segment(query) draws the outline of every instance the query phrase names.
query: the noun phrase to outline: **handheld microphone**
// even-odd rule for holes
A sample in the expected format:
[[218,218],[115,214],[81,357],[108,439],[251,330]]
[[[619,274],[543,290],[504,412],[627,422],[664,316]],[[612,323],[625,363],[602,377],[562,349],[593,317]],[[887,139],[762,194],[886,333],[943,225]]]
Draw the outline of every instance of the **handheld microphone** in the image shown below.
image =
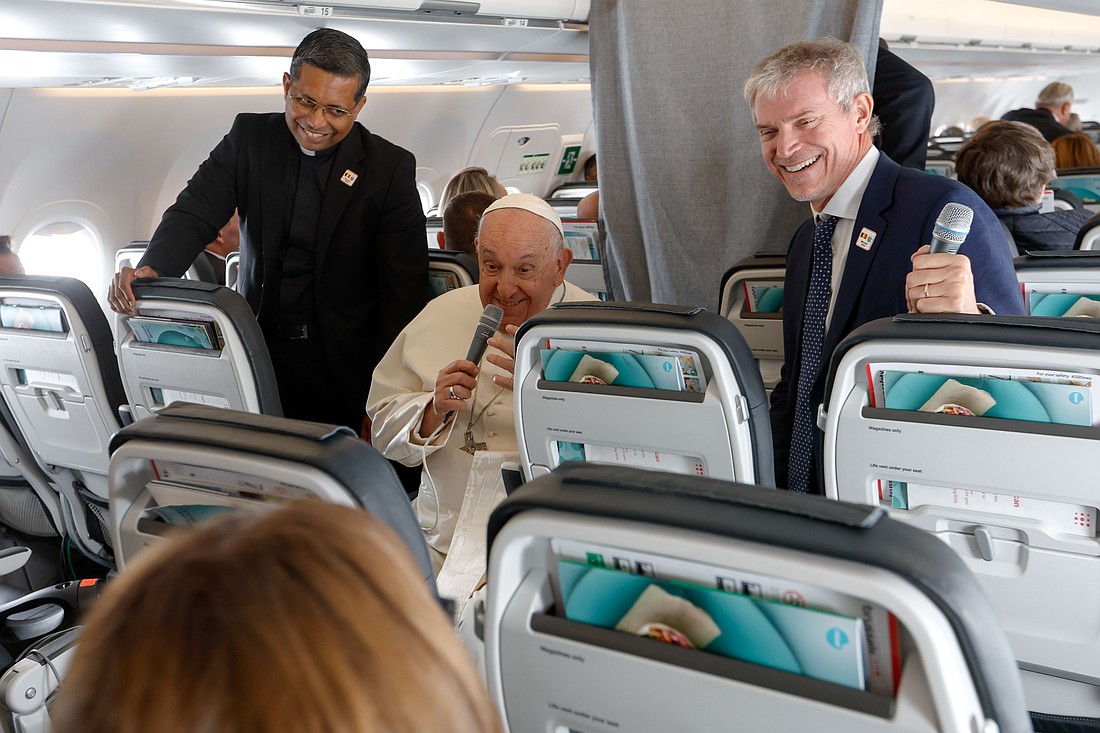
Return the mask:
[[965,205],[951,202],[945,205],[937,219],[933,228],[930,252],[956,254],[969,233],[973,219],[974,213],[972,209]]
[[504,315],[503,310],[498,306],[491,304],[486,306],[478,322],[466,359],[475,364],[480,361],[487,347],[487,341],[499,328]]

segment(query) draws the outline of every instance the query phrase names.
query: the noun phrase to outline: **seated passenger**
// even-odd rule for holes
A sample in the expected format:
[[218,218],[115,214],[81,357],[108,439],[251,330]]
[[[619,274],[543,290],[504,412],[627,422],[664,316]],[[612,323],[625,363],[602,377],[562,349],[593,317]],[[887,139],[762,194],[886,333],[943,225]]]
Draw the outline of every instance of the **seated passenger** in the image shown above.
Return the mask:
[[501,183],[484,168],[475,166],[463,169],[454,174],[445,186],[441,194],[437,211],[442,212],[451,198],[457,194],[473,191],[480,191],[492,195],[495,199],[507,195],[507,191]]
[[226,285],[226,258],[230,253],[238,251],[240,241],[239,218],[236,209],[228,222],[222,227],[214,241],[207,245],[203,252],[199,254],[199,259],[205,259],[213,271],[217,284]]
[[1061,82],[1052,82],[1044,87],[1039,93],[1034,109],[1022,108],[1010,111],[1002,116],[1001,120],[1022,122],[1032,126],[1038,130],[1046,141],[1052,142],[1060,136],[1074,133],[1067,125],[1070,119],[1072,105],[1074,101],[1074,91],[1071,85]]
[[1092,214],[1086,209],[1061,210],[1045,213],[1039,211],[1044,189],[1055,174],[1053,149],[1035,128],[1022,122],[994,121],[983,126],[959,150],[956,157],[956,168],[959,181],[973,189],[990,207],[1011,233],[1020,252],[1028,250],[1068,250],[1073,248],[1076,236],[1082,225]]
[[588,157],[583,166],[583,180],[586,181],[596,182],[598,179],[598,167],[596,154],[595,153]]
[[364,511],[317,502],[299,502],[268,512],[234,513],[147,549],[107,589],[89,617],[74,660],[52,710],[54,730],[76,733],[248,733],[289,730],[299,733],[452,732],[478,733],[501,730],[499,720],[445,613],[422,580],[402,542],[385,525]]
[[1051,145],[1055,153],[1055,163],[1057,169],[1100,166],[1100,151],[1088,136],[1082,133],[1075,133],[1057,138]]
[[594,221],[599,219],[599,191],[597,190],[580,199],[577,206],[577,219],[586,220]]
[[5,275],[18,275],[25,274],[25,269],[19,257],[13,250],[11,246],[11,235],[4,235],[0,237],[0,276]]
[[[595,299],[563,278],[573,255],[564,245],[563,228],[558,214],[544,200],[529,194],[513,194],[493,202],[483,215],[478,238],[479,284],[453,290],[433,299],[397,338],[375,370],[367,407],[374,446],[390,459],[409,466],[423,465],[420,489],[414,506],[438,570],[441,595],[464,603],[482,576],[485,562],[486,523],[490,509],[505,496],[500,471],[502,462],[518,460],[513,408],[514,334],[521,323],[553,303]],[[504,318],[481,365],[464,359],[483,308],[493,303],[504,310]],[[462,537],[456,553],[449,555],[453,538]]]
[[485,209],[495,201],[497,197],[480,191],[470,191],[453,196],[442,211],[443,229],[438,233],[437,238],[440,249],[461,252],[476,258],[476,239],[478,226]]

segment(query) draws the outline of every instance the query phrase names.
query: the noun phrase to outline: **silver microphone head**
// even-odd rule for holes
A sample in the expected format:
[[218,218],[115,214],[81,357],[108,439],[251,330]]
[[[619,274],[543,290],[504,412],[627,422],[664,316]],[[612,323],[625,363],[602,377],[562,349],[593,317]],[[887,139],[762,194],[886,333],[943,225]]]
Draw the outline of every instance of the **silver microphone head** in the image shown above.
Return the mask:
[[491,329],[491,333],[495,333],[499,328],[504,314],[503,309],[498,306],[493,304],[489,304],[485,308],[479,320],[479,326],[484,326]]
[[974,215],[973,209],[965,205],[951,202],[945,206],[936,220],[933,231],[933,238],[941,240],[957,248],[964,242],[970,230]]

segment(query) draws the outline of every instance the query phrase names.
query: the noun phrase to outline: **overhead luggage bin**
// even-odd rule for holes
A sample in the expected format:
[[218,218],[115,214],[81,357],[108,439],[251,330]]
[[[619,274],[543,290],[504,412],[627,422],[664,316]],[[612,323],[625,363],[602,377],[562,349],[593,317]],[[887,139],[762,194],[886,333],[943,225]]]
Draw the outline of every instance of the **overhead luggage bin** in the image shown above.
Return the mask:
[[1097,531],[1098,494],[1094,485],[1095,466],[1100,459],[1100,322],[1083,318],[906,315],[865,324],[840,343],[835,353],[821,417],[824,422],[824,483],[826,496],[883,507],[899,520],[933,533],[962,557],[992,601],[1022,669],[1029,707],[1036,713],[1100,718],[1100,541]]
[[282,0],[282,2],[297,5],[313,4],[340,7],[350,7],[382,11],[403,11],[443,17],[458,17],[469,16],[553,20],[576,22],[587,21],[592,0],[356,0],[327,0],[315,3],[306,3],[301,0]]
[[[882,510],[710,479],[618,467],[573,465],[563,467],[518,489],[496,508],[489,523],[489,578],[485,631],[488,686],[509,731],[691,731],[714,730],[928,731],[1021,733],[1031,731],[1012,654],[988,602],[961,561],[933,537],[890,519]],[[851,666],[863,649],[870,661],[862,671]]]
[[515,418],[522,472],[528,481],[562,463],[574,461],[632,465],[774,486],[770,423],[764,390],[752,356],[736,328],[715,313],[677,306],[622,302],[557,304],[527,320],[516,333]]

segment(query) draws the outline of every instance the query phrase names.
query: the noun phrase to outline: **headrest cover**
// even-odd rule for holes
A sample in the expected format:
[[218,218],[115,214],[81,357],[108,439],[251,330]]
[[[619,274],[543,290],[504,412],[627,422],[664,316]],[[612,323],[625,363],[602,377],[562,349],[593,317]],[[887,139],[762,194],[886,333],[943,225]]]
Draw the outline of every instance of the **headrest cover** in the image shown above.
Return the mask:
[[486,208],[483,214],[483,218],[493,211],[504,209],[520,209],[534,214],[548,221],[555,226],[564,239],[564,229],[559,215],[546,201],[534,195],[525,193],[507,195],[495,201]]

